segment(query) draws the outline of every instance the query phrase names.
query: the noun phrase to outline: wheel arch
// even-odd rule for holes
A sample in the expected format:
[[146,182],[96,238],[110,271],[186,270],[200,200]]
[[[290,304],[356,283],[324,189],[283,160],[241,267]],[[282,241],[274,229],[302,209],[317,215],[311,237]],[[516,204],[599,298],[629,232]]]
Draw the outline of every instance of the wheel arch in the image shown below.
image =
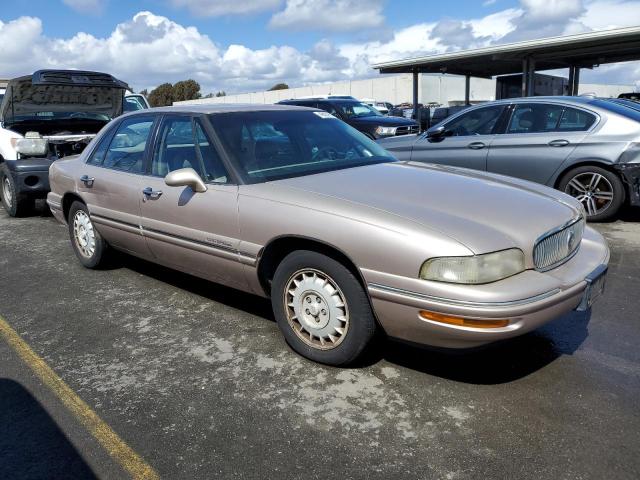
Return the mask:
[[71,206],[74,202],[74,201],[78,201],[86,205],[86,202],[77,194],[73,192],[66,192],[62,198],[61,205],[65,220],[66,222],[68,219],[68,217]]
[[343,251],[339,248],[329,243],[308,237],[293,235],[283,235],[270,240],[263,248],[258,256],[257,272],[260,284],[266,294],[270,296],[271,290],[271,282],[278,266],[285,257],[290,253],[297,250],[308,250],[323,254],[343,264],[357,278],[364,290],[366,295],[369,296],[366,282],[360,271],[353,260]]
[[559,189],[560,183],[565,175],[571,170],[585,166],[593,166],[602,168],[614,174],[622,179],[618,172],[614,168],[612,163],[603,160],[589,159],[584,159],[571,164],[561,167],[555,175],[553,182],[553,188]]

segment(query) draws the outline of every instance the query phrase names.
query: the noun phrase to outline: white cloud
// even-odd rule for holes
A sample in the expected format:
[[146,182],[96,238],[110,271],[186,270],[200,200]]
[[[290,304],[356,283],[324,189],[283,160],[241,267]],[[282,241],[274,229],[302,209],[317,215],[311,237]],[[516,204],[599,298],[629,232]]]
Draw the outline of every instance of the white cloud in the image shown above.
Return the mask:
[[101,13],[104,9],[105,4],[107,0],[62,0],[64,4],[77,11],[81,13],[88,14],[96,14]]
[[282,4],[282,0],[237,0],[233,1],[225,0],[171,0],[172,4],[177,7],[186,7],[193,15],[210,17],[226,15],[236,15],[251,14],[277,8]]
[[[102,38],[80,32],[69,38],[49,38],[43,34],[42,20],[32,17],[21,17],[0,25],[0,72],[9,77],[28,74],[39,68],[76,68],[109,72],[128,82],[136,89],[152,87],[161,83],[193,78],[202,84],[203,93],[224,90],[230,93],[261,90],[282,81],[292,85],[376,76],[377,72],[369,68],[372,63],[505,42],[515,38],[538,38],[542,35],[532,27],[544,17],[544,25],[552,25],[555,33],[564,34],[577,31],[637,24],[635,12],[640,11],[640,0],[590,0],[570,8],[560,5],[552,16],[540,10],[537,2],[529,0],[517,8],[506,9],[481,18],[421,23],[391,32],[390,36],[377,40],[336,44],[326,37],[305,51],[286,45],[274,45],[259,49],[251,49],[244,45],[221,45],[194,27],[183,26],[165,17],[143,11],[116,26],[110,34]],[[581,80],[585,82],[633,83],[640,80],[640,61],[583,71]],[[609,10],[616,10],[622,14],[615,15]]]
[[357,29],[379,27],[384,23],[383,8],[383,0],[287,0],[285,9],[273,15],[269,25],[274,28],[282,28],[298,30],[353,31]]

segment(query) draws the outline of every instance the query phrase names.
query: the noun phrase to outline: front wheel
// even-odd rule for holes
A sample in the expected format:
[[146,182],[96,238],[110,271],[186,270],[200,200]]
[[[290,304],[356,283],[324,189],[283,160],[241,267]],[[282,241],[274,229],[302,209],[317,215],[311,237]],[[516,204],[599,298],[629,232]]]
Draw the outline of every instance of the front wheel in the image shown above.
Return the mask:
[[624,186],[620,178],[615,174],[603,168],[595,166],[583,166],[571,170],[564,175],[558,185],[559,189],[579,200],[583,205],[587,214],[587,220],[596,222],[608,220],[614,217],[624,203],[625,193]]
[[347,366],[361,357],[374,338],[377,326],[369,300],[361,284],[351,271],[338,261],[313,251],[298,250],[291,253],[278,266],[272,284],[272,305],[278,325],[289,345],[302,356],[321,363],[337,366]]
[[94,227],[87,208],[84,203],[77,201],[72,204],[69,211],[68,220],[68,225],[70,238],[74,252],[84,267],[92,269],[98,268],[104,264],[108,246],[100,234]]
[[13,178],[6,167],[0,169],[0,192],[3,205],[8,214],[13,217],[19,217],[25,215],[33,206],[33,200],[27,198],[22,195],[18,194],[14,179]]

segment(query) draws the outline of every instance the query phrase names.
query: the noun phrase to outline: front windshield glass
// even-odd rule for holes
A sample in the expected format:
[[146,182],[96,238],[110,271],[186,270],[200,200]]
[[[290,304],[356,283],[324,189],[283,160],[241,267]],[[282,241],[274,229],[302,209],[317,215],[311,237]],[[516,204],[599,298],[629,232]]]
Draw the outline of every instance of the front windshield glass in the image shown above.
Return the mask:
[[381,147],[351,127],[326,112],[294,111],[284,111],[240,112],[215,114],[208,116],[227,153],[239,170],[246,183],[257,183],[371,164],[396,161],[393,157]]
[[379,116],[381,115],[379,111],[372,107],[363,103],[357,102],[341,102],[335,104],[339,109],[343,116],[347,118],[357,118],[375,116]]
[[137,95],[130,95],[124,97],[123,110],[124,112],[128,112],[140,110],[147,108],[143,101],[141,97]]

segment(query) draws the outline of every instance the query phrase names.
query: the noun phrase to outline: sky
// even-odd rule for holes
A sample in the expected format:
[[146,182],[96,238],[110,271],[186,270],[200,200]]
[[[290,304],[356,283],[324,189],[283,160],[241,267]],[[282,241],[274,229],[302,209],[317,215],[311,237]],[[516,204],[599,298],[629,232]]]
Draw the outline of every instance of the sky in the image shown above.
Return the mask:
[[[4,0],[0,12],[0,78],[10,78],[44,68],[66,68],[96,70],[110,73],[127,82],[136,90],[153,88],[161,83],[193,78],[201,84],[203,94],[222,90],[232,93],[262,90],[280,82],[295,86],[341,80],[376,77],[378,73],[369,66],[377,62],[537,38],[640,25],[640,0],[227,0]],[[582,73],[581,80],[587,82],[640,85],[640,61],[602,67]]]

